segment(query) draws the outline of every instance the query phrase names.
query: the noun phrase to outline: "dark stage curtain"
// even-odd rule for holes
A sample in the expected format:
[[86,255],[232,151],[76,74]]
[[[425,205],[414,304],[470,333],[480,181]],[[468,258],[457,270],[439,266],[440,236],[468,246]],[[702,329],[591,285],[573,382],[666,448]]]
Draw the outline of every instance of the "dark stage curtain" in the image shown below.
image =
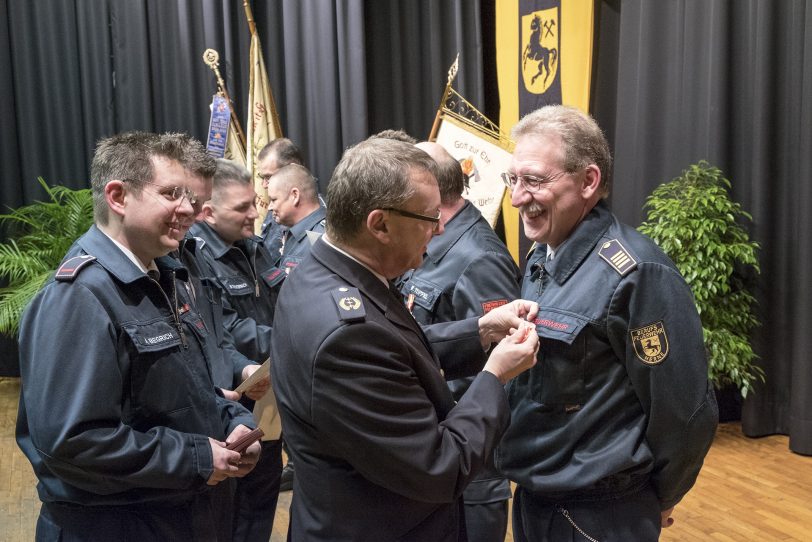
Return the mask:
[[705,159],[721,168],[733,184],[732,195],[755,219],[748,227],[761,246],[760,261],[762,272],[757,286],[758,313],[763,325],[754,333],[754,343],[767,379],[744,402],[742,420],[746,435],[789,434],[792,451],[812,455],[812,333],[812,301],[809,286],[812,275],[812,226],[809,209],[812,201],[812,4],[804,0],[728,0],[648,2],[643,0],[602,1],[592,109],[612,142],[615,158],[612,206],[621,219],[636,226],[642,220],[644,198],[658,185],[675,177],[690,164]]
[[[209,104],[216,87],[215,76],[202,60],[203,51],[211,47],[220,53],[220,69],[244,127],[247,121],[247,101],[249,33],[242,1],[211,0],[0,0],[0,209],[26,204],[46,196],[35,179],[41,175],[48,183],[80,188],[89,186],[89,165],[98,139],[125,130],[184,131],[205,141],[209,119]],[[483,107],[481,1],[443,0],[254,0],[251,4],[284,134],[299,143],[323,191],[344,149],[384,128],[403,128],[422,140],[428,135],[446,80],[446,73],[458,50],[461,54],[460,70],[455,87],[477,106]],[[0,336],[0,374],[16,374],[17,356],[13,341]]]

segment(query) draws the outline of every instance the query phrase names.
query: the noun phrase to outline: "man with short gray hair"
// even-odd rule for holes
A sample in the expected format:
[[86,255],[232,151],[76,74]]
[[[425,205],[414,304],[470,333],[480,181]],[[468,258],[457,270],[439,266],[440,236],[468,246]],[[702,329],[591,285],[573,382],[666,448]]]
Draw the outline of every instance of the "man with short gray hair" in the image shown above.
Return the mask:
[[572,106],[546,106],[524,117],[512,131],[516,144],[509,170],[503,174],[514,207],[518,208],[526,234],[535,244],[527,262],[522,294],[541,306],[535,327],[541,340],[538,365],[513,381],[508,388],[513,419],[496,453],[496,466],[517,484],[513,506],[513,534],[516,541],[553,541],[585,538],[607,542],[659,540],[661,528],[671,526],[674,507],[694,484],[715,432],[717,413],[713,390],[708,379],[702,328],[690,288],[672,262],[651,240],[618,221],[603,201],[610,189],[611,157],[606,139],[594,119]]
[[[328,187],[327,233],[314,243],[310,254],[288,278],[280,295],[274,331],[272,374],[287,441],[296,466],[289,536],[293,540],[413,540],[456,541],[466,538],[460,496],[466,485],[481,469],[508,422],[504,383],[532,364],[538,340],[526,319],[534,316],[537,307],[520,299],[478,318],[431,326],[425,333],[408,312],[390,281],[420,264],[430,238],[443,232],[434,162],[425,152],[403,142],[372,138],[345,151]],[[453,400],[444,379],[477,374],[473,384],[457,403]],[[486,362],[485,349],[498,342]]]

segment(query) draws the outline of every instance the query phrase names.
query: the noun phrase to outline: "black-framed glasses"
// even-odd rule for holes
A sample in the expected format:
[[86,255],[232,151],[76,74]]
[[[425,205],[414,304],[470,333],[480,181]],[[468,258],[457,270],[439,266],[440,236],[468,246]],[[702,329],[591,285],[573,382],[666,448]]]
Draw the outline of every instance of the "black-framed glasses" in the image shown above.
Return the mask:
[[415,219],[426,221],[433,223],[433,230],[435,231],[439,228],[439,224],[441,216],[441,211],[438,211],[437,217],[433,217],[412,212],[396,208],[390,207],[384,207],[386,208],[381,208],[381,210],[393,212],[402,216]]
[[512,192],[519,183],[529,192],[537,192],[550,185],[569,172],[562,171],[553,175],[547,176],[519,175],[508,172],[501,173],[501,178],[505,184]]
[[160,188],[159,193],[161,195],[169,201],[180,205],[183,198],[187,199],[193,207],[199,202],[198,196],[190,189],[186,187],[176,186],[164,186],[151,181],[130,179],[123,179],[123,182],[140,183],[150,184]]

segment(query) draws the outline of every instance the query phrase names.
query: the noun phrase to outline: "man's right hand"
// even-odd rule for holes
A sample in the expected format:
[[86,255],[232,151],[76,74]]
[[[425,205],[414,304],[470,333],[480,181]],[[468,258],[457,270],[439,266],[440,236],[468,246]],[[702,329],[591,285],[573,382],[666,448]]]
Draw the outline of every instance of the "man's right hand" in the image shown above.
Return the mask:
[[209,440],[212,452],[213,464],[213,471],[207,482],[208,485],[214,486],[229,477],[237,476],[239,469],[239,464],[241,456],[239,452],[228,450],[225,443],[209,437]]
[[536,364],[539,342],[539,338],[532,323],[525,321],[520,324],[519,329],[512,329],[510,335],[502,339],[492,351],[483,369],[493,374],[504,384]]

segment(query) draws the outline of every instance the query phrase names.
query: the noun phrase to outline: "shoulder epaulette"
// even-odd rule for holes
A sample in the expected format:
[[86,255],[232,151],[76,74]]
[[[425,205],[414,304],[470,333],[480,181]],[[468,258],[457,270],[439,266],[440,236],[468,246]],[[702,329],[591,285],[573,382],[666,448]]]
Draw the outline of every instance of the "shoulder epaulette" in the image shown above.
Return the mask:
[[623,247],[619,240],[613,239],[603,243],[599,251],[599,256],[605,261],[618,273],[623,277],[636,267],[637,263],[630,253]]
[[347,287],[340,287],[333,290],[331,293],[338,309],[341,320],[349,322],[364,321],[366,314],[360,293],[357,288]]
[[84,268],[91,263],[96,260],[96,257],[91,255],[80,255],[70,258],[63,262],[57,270],[54,276],[55,280],[62,281],[73,281],[80,272]]

